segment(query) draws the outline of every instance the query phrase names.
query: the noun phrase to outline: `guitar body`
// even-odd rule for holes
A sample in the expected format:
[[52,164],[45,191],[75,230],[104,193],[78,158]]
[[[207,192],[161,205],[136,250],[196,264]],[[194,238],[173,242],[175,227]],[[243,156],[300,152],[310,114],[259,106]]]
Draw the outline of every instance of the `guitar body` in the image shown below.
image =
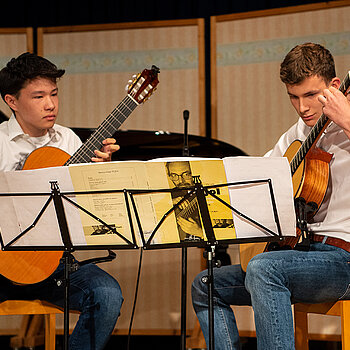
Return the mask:
[[[292,179],[294,198],[302,197],[307,202],[315,202],[318,209],[324,198],[328,184],[329,178],[329,164],[333,155],[313,146],[307,154],[305,158],[293,175]],[[243,270],[246,271],[247,266],[251,258],[258,254],[269,250],[269,244],[263,243],[240,244],[240,262]],[[288,148],[284,155],[290,162],[297,153],[303,143],[296,139]],[[296,237],[286,237],[283,241],[278,243],[279,247],[287,246],[294,248],[299,240],[298,229]]]
[[[58,266],[63,253],[62,251],[0,251],[0,274],[16,283],[23,284],[28,284],[37,283],[45,279],[53,273]],[[42,147],[32,152],[27,159],[23,167],[24,170],[43,168],[63,165],[70,157],[70,155],[60,149],[53,147]]]
[[52,167],[58,166],[62,166],[69,160],[70,156],[69,154],[65,152],[58,148],[54,147],[46,146],[47,147],[42,147],[35,150],[30,154],[26,160],[22,170],[27,170]]

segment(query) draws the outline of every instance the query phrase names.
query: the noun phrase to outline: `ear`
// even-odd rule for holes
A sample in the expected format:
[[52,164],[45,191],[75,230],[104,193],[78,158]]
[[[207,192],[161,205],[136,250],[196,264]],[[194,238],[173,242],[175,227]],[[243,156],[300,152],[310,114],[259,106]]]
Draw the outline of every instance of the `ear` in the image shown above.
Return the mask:
[[332,79],[329,86],[331,86],[337,89],[339,89],[339,88],[341,84],[341,82],[339,78],[337,77],[336,77]]
[[6,95],[5,95],[4,99],[7,104],[12,110],[16,110],[16,106],[17,98],[15,96],[8,94]]

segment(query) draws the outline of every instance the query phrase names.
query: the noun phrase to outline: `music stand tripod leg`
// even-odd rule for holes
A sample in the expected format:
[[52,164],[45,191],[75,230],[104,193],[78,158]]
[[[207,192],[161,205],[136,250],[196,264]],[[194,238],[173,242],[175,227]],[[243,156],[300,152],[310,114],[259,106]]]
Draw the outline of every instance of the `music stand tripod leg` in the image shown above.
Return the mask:
[[214,350],[214,309],[213,311],[214,306],[213,301],[214,281],[213,270],[214,264],[213,259],[215,255],[215,245],[210,245],[207,249],[207,253],[206,255],[207,259],[208,275],[202,277],[202,282],[208,285],[208,311],[209,339],[208,350]]
[[186,348],[186,321],[187,311],[186,313],[187,305],[186,306],[187,298],[187,247],[182,247],[182,265],[181,286],[182,290],[181,297],[181,350],[185,350]]
[[198,182],[195,181],[195,190],[197,198],[199,208],[205,232],[208,240],[207,251],[207,257],[208,275],[201,280],[208,285],[208,309],[209,331],[209,339],[208,350],[214,350],[214,323],[213,300],[213,291],[214,287],[213,285],[214,281],[213,276],[213,258],[215,254],[215,246],[217,242],[212,225],[210,218],[210,214],[208,208],[207,201],[206,203],[205,192],[207,195],[207,190],[203,187],[200,181]]
[[71,253],[73,250],[73,246],[70,238],[68,225],[63,204],[62,197],[57,181],[50,181],[51,187],[51,193],[53,200],[56,214],[65,250],[64,251],[62,260],[64,265],[64,277],[62,282],[64,287],[64,350],[68,350],[69,334],[69,298],[70,276],[70,272],[78,269],[78,264],[73,262],[73,257]]

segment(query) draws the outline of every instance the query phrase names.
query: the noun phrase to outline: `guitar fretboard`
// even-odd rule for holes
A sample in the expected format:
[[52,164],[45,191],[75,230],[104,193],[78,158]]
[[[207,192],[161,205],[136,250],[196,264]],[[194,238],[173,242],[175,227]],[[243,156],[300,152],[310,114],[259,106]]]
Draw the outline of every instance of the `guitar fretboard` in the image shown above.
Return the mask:
[[[293,176],[311,148],[319,138],[324,130],[331,121],[323,114],[321,116],[313,127],[305,140],[300,147],[298,151],[293,158],[290,164],[292,177]],[[338,89],[344,94],[345,94],[350,85],[350,71],[349,71]]]
[[101,124],[91,135],[88,139],[74,154],[64,165],[66,165],[91,162],[91,157],[94,157],[94,150],[101,148],[102,141],[107,138],[112,136],[119,128],[122,124],[132,112],[138,105],[138,103],[128,95],[119,103],[119,104],[108,116]]

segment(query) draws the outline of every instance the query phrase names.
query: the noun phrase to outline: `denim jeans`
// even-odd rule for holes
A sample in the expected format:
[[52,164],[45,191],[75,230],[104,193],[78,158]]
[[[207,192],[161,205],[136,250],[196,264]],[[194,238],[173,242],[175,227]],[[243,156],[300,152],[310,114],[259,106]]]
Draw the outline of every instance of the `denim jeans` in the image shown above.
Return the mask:
[[[115,326],[123,300],[120,286],[114,278],[95,265],[91,264],[81,266],[77,271],[70,273],[70,292],[69,303],[70,309],[77,310],[81,312],[77,323],[72,334],[69,338],[69,350],[96,350],[103,349],[109,338]],[[15,285],[0,275],[0,300],[16,299],[27,300],[39,299],[48,301],[63,308],[64,304],[64,287],[57,282],[62,278],[63,274],[62,264],[60,265],[54,274],[47,279],[36,284],[26,285]]]
[[[291,304],[297,302],[314,303],[329,302],[341,299],[350,299],[350,253],[342,249],[319,243],[313,243],[309,252],[293,250],[285,250],[263,253],[255,256],[249,263],[245,274],[239,265],[225,266],[218,268],[214,268],[214,303],[214,338],[215,350],[240,349],[239,335],[234,315],[230,305],[253,305],[258,350],[284,350],[295,349],[292,309]],[[209,273],[206,270],[197,275],[192,285],[192,302],[203,332],[207,345],[209,340],[208,317],[208,287],[201,278]]]

